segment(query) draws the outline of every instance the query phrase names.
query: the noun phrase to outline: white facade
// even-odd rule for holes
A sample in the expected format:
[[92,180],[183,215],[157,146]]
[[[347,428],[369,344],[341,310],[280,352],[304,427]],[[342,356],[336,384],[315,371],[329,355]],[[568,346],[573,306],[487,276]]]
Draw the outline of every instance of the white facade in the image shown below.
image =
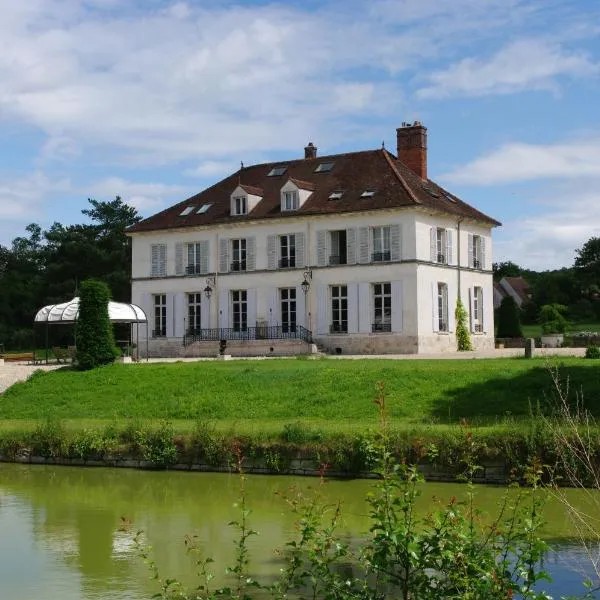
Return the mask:
[[[311,331],[315,342],[332,352],[353,353],[420,353],[456,350],[454,311],[459,294],[468,312],[474,347],[480,349],[494,347],[491,226],[416,207],[328,215],[294,216],[197,227],[133,233],[132,302],[143,307],[149,318],[150,348],[164,348],[167,340],[175,350],[189,329],[276,327],[302,326]],[[311,271],[306,295],[301,285],[306,271]],[[208,282],[212,292],[209,299],[204,292]]]

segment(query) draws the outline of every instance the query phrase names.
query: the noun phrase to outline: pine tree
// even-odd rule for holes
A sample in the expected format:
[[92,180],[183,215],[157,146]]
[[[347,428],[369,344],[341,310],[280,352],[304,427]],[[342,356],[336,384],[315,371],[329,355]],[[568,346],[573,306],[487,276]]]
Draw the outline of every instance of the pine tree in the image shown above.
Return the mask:
[[497,312],[497,318],[498,322],[497,335],[498,338],[514,338],[523,337],[520,321],[519,310],[514,299],[510,296],[503,297],[503,299]]

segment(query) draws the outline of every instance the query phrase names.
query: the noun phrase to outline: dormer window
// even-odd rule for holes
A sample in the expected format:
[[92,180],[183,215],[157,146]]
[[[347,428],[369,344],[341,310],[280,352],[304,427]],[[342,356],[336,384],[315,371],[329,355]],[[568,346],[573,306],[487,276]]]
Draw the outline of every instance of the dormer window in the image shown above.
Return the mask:
[[247,205],[247,196],[238,196],[233,198],[233,213],[235,216],[246,215],[248,214]]
[[299,196],[297,191],[287,191],[282,193],[282,211],[291,211],[298,210],[299,206]]

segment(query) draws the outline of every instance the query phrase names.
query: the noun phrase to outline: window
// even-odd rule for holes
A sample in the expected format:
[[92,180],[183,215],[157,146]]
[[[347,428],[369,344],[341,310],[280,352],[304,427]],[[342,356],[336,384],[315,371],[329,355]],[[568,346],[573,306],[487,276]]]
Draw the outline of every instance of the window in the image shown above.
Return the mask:
[[187,259],[186,274],[190,275],[199,274],[201,273],[201,243],[188,243],[187,246]]
[[327,162],[325,163],[320,163],[316,168],[314,172],[317,173],[329,172],[333,169],[334,163],[332,162]]
[[212,205],[213,204],[204,204],[198,209],[197,214],[203,214],[207,212]]
[[246,264],[247,242],[245,238],[241,239],[235,239],[231,241],[232,247],[232,261],[230,271],[246,271]]
[[188,294],[188,334],[197,335],[200,333],[201,327],[201,304],[202,294],[198,292]]
[[231,290],[232,310],[232,323],[234,331],[247,331],[247,290]]
[[282,288],[280,291],[282,333],[294,333],[296,330],[296,288]]
[[167,305],[166,298],[166,294],[153,294],[154,312],[154,328],[152,332],[152,337],[166,337],[166,309]]
[[441,228],[436,228],[436,262],[441,264],[445,264],[448,262],[447,257],[447,234],[445,229]]
[[443,332],[449,332],[448,319],[448,291],[447,284],[443,283],[438,283],[437,296],[437,301],[438,305],[437,309],[438,313],[437,317],[438,319],[438,331]]
[[280,236],[280,251],[279,268],[292,268],[296,267],[296,245],[295,234],[289,234]]
[[151,277],[162,277],[166,276],[166,244],[153,244],[151,247]]
[[278,166],[280,167],[273,167],[266,176],[270,177],[279,176],[283,175],[286,171],[288,167],[282,166]]
[[361,198],[369,198],[374,196],[376,192],[375,190],[371,189],[362,191]]
[[476,269],[484,269],[483,260],[483,241],[481,236],[477,235],[472,235],[474,236],[470,236],[470,241],[471,245],[469,249],[469,255],[471,264],[469,266]]
[[297,191],[291,191],[287,192],[282,192],[282,211],[287,211],[298,210],[299,206],[299,197]]
[[387,283],[381,283],[373,284],[372,290],[373,294],[373,313],[372,332],[391,332],[391,283]]
[[192,206],[188,206],[181,212],[179,216],[186,216],[190,214],[194,209],[196,207]]
[[331,320],[330,333],[348,333],[348,309],[347,286],[343,285],[331,286]]
[[247,196],[241,196],[233,198],[233,213],[235,216],[246,215],[247,213]]
[[338,200],[342,198],[344,193],[343,191],[334,191],[328,196],[329,200]]
[[391,260],[390,229],[389,225],[382,227],[376,227],[372,228],[372,248],[373,246],[372,262],[378,262],[387,261]]
[[329,265],[342,265],[347,264],[347,235],[346,230],[329,231],[330,239],[330,246],[331,252],[329,258]]
[[473,287],[472,310],[472,321],[473,331],[477,333],[483,332],[483,304],[482,300],[483,292],[482,288],[478,286]]

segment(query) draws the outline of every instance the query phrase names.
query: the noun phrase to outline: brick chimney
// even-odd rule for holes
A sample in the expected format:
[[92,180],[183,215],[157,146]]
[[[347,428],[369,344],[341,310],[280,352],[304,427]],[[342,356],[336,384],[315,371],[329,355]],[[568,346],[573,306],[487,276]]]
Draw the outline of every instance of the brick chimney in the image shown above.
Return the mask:
[[427,180],[427,129],[420,121],[415,121],[414,124],[403,122],[401,127],[397,129],[397,151],[398,159],[415,173],[423,180]]
[[309,142],[307,146],[304,148],[305,154],[305,159],[313,159],[317,157],[317,147],[311,142]]

